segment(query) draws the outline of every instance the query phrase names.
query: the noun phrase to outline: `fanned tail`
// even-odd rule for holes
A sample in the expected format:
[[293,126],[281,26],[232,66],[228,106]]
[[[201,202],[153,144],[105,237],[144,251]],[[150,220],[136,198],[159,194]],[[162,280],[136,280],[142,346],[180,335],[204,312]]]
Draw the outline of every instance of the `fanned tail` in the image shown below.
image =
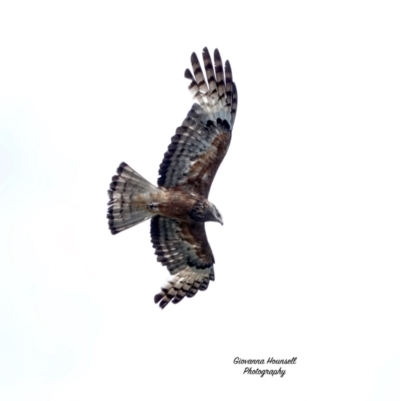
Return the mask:
[[108,203],[109,207],[107,216],[111,233],[115,234],[134,226],[154,216],[152,212],[143,206],[143,202],[139,203],[135,202],[137,195],[155,193],[160,190],[153,185],[130,167],[127,163],[122,162],[117,170],[117,175],[113,176],[108,193],[110,199]]
[[188,68],[185,72],[185,77],[191,80],[189,89],[195,99],[209,115],[209,119],[216,121],[220,119],[229,123],[230,129],[232,131],[236,115],[238,97],[236,86],[232,78],[232,69],[228,60],[225,64],[225,72],[223,66],[221,57],[217,48],[214,52],[214,67],[208,50],[205,46],[203,50],[203,57],[206,75],[206,79],[203,73],[200,63],[195,52],[191,57],[191,62],[193,70],[193,74]]

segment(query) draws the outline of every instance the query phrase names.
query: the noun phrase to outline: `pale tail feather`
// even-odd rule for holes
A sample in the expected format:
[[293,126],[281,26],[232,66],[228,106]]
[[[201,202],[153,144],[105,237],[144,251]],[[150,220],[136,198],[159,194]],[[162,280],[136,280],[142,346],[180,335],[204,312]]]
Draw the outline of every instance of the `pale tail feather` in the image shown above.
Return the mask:
[[108,203],[109,207],[107,216],[111,233],[115,234],[134,226],[148,219],[154,215],[150,210],[135,205],[134,198],[138,194],[156,193],[159,189],[153,185],[130,167],[130,166],[123,162],[117,169],[117,175],[113,176],[108,193],[110,199]]

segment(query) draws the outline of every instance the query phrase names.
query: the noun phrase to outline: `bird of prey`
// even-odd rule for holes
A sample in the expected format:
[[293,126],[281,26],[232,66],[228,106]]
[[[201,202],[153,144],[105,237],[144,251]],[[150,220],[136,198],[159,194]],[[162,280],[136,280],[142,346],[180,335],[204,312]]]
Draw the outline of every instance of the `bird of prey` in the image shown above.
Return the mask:
[[195,101],[181,126],[177,128],[159,169],[158,187],[154,186],[125,163],[121,163],[112,179],[109,191],[109,206],[107,216],[111,233],[116,234],[151,218],[151,239],[158,261],[167,267],[172,277],[153,299],[162,309],[170,302],[177,303],[185,297],[192,297],[200,290],[206,290],[210,280],[214,280],[214,257],[206,236],[205,222],[214,221],[223,224],[222,216],[218,210],[208,199],[211,186],[217,171],[229,147],[237,109],[238,96],[229,61],[226,61],[224,68],[219,51],[214,50],[214,65],[207,48],[203,48],[204,74],[196,53],[191,54],[192,73],[188,68],[183,75],[190,80],[189,89]]

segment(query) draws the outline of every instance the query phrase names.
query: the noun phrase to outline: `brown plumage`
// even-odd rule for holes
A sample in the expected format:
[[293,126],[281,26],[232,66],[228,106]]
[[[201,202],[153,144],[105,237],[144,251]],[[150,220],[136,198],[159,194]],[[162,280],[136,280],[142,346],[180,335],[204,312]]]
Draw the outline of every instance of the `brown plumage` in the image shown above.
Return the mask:
[[172,276],[168,282],[154,298],[162,309],[170,302],[177,303],[186,296],[192,297],[200,290],[206,290],[210,280],[214,280],[214,257],[206,236],[204,222],[211,221],[222,222],[222,218],[216,207],[208,199],[209,191],[217,171],[228,150],[237,109],[237,90],[232,78],[231,68],[229,62],[225,62],[225,71],[218,50],[214,51],[214,68],[208,50],[204,47],[203,54],[205,77],[195,52],[191,57],[193,73],[187,68],[184,76],[190,80],[189,90],[193,93],[195,101],[186,118],[173,137],[159,169],[158,188],[151,184],[125,163],[121,163],[110,185],[108,217],[110,231],[115,234],[151,218],[151,239],[158,261],[168,269]]

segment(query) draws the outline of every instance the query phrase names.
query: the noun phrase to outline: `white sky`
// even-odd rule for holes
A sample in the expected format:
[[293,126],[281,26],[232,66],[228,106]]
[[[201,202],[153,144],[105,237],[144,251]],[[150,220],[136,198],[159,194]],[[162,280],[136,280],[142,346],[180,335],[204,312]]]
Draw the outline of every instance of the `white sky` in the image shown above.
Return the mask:
[[[0,17],[0,400],[54,401],[183,399],[322,400],[398,400],[400,367],[399,286],[400,196],[399,183],[400,31],[398,2],[348,1],[329,2],[311,1],[230,2],[224,1],[180,2],[90,2],[1,2]],[[124,160],[154,184],[168,142],[192,105],[183,74],[193,50],[200,56],[203,46],[218,47],[224,60],[230,59],[239,94],[239,106],[231,148],[215,179],[210,198],[224,215],[224,226],[207,223],[207,233],[216,258],[216,279],[208,290],[161,311],[152,300],[169,273],[157,262],[150,241],[148,222],[116,236],[109,234],[106,217],[107,187],[119,163]],[[243,367],[232,363],[235,358],[299,358],[283,378],[242,375]]]

